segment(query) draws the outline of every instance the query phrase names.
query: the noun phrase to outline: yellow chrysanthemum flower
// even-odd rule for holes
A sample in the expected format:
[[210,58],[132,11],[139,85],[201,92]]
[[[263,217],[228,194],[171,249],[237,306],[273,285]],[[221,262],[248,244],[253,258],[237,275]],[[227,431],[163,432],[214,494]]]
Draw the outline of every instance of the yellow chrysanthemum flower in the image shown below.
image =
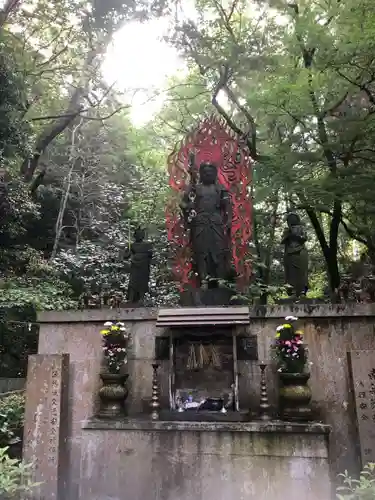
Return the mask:
[[293,327],[289,324],[283,324],[283,326],[282,324],[283,328],[291,328]]
[[105,336],[106,335],[110,334],[110,331],[106,329],[104,330],[102,330],[101,329],[100,334]]
[[280,336],[280,332],[277,332],[275,338],[279,338]]
[[112,332],[113,331],[117,331],[120,330],[120,327],[115,325],[111,327]]
[[301,336],[305,333],[303,331],[299,330],[297,332],[296,330],[296,335],[299,335]]

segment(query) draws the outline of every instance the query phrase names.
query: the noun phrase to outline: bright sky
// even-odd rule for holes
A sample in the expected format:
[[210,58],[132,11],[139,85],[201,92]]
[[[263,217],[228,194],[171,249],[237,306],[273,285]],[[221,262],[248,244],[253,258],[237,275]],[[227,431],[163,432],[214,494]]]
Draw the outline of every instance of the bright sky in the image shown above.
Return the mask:
[[[145,23],[130,23],[125,26],[115,35],[112,46],[108,52],[103,68],[104,75],[109,84],[116,82],[116,87],[121,91],[125,91],[132,104],[131,117],[135,125],[142,125],[154,116],[163,104],[162,89],[167,87],[167,78],[184,68],[183,62],[178,56],[177,51],[160,39],[166,34],[168,27],[168,19],[158,19]],[[152,97],[159,94],[156,98]]]

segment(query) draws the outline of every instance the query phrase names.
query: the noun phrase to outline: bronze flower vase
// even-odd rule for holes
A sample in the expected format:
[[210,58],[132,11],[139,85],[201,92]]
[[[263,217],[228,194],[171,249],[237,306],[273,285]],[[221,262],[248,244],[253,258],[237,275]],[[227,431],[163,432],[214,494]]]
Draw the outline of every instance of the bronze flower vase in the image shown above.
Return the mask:
[[103,418],[114,419],[123,416],[125,413],[125,401],[128,394],[128,390],[125,384],[129,376],[128,374],[102,372],[100,376],[103,382],[103,385],[99,391],[100,403],[100,409],[98,414],[99,418]]
[[309,373],[282,373],[280,375],[280,389],[279,393],[280,397],[280,408],[282,420],[287,421],[305,422],[311,420],[312,412],[310,405],[311,397],[312,397],[311,390],[308,384],[310,377]]

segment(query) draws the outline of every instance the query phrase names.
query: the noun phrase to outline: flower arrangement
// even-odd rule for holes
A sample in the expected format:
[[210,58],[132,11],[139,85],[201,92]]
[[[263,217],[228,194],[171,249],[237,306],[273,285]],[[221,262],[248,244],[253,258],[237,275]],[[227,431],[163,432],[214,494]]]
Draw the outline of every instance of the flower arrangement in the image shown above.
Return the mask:
[[100,332],[102,337],[103,345],[102,349],[108,368],[109,373],[118,374],[123,366],[127,361],[127,349],[129,337],[129,333],[123,322],[111,322],[109,321],[104,324],[104,328]]
[[274,352],[278,367],[278,372],[291,373],[303,373],[307,362],[307,348],[304,344],[302,331],[296,329],[297,318],[293,316],[286,316],[284,324],[278,326],[276,332],[275,341],[273,347]]

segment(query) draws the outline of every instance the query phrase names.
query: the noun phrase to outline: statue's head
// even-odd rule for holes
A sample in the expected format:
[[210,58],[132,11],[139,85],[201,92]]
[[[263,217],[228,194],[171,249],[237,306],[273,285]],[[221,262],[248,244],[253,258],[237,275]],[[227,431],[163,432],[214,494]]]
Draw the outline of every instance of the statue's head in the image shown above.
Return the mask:
[[287,215],[286,220],[289,227],[296,226],[301,224],[301,221],[299,215],[293,212],[292,212]]
[[203,184],[213,184],[216,182],[217,178],[217,166],[212,163],[201,163],[199,170],[200,178],[200,179]]
[[139,227],[135,230],[134,234],[134,238],[136,242],[142,242],[145,238],[146,235],[145,230],[140,227]]

